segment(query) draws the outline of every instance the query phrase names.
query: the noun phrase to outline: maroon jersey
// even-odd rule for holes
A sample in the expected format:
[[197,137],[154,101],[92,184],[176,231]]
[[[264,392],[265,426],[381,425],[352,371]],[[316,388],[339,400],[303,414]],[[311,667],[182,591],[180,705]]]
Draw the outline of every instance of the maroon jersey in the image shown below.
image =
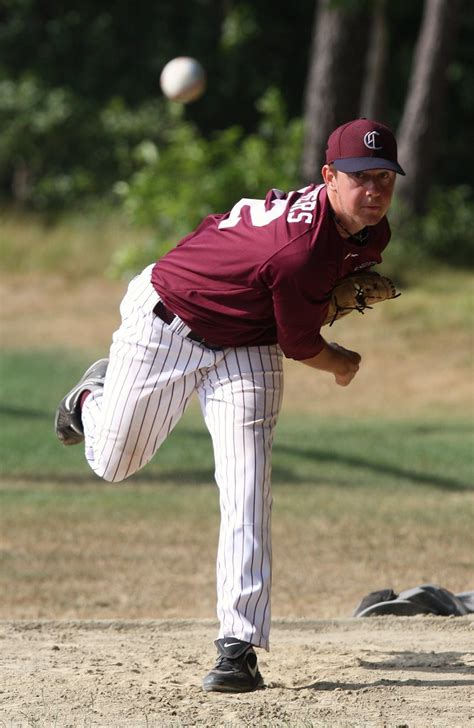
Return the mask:
[[336,281],[354,270],[371,266],[381,262],[381,253],[390,240],[390,229],[386,218],[368,230],[367,240],[361,246],[352,238],[344,239],[339,235],[330,214],[330,208],[324,185],[311,185],[300,190],[287,193],[272,188],[263,200],[242,198],[229,213],[207,216],[197,229],[180,241],[178,245],[155,264],[152,275],[152,282],[165,304],[195,332],[214,345],[236,347],[278,343],[288,358],[305,359],[315,355],[324,347],[320,329],[327,313],[330,292]]

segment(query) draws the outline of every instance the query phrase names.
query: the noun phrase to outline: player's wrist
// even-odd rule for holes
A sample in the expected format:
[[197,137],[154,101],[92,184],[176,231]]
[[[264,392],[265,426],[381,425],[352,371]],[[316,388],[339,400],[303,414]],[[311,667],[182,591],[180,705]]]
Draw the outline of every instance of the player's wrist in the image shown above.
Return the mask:
[[304,363],[314,368],[331,373],[335,374],[340,365],[339,359],[342,358],[334,346],[325,341],[324,344],[320,352],[309,359],[301,361]]

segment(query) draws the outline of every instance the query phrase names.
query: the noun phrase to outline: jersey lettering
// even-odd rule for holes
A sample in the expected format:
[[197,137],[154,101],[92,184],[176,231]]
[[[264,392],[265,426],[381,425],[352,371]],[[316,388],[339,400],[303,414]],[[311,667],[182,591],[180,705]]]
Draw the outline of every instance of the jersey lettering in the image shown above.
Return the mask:
[[281,199],[273,200],[271,209],[266,209],[264,200],[247,198],[243,198],[232,208],[227,219],[222,220],[218,225],[218,229],[222,229],[235,227],[241,220],[241,212],[244,207],[248,207],[250,211],[250,217],[253,226],[262,227],[267,225],[279,217],[283,214],[287,205],[287,200]]
[[316,207],[318,195],[321,188],[321,185],[319,187],[304,195],[293,205],[291,206],[290,211],[287,217],[287,222],[292,223],[304,222],[307,224],[311,224],[313,220],[313,213]]
[[[288,202],[287,198],[282,199],[280,198],[272,200],[272,207],[268,209],[265,205],[265,200],[248,198],[243,198],[234,205],[226,219],[220,221],[218,225],[218,229],[226,229],[235,227],[241,221],[243,208],[248,208],[252,225],[256,227],[264,227],[284,214]],[[292,223],[304,222],[311,225],[313,218],[313,213],[316,207],[318,195],[323,185],[322,185],[308,193],[303,195],[291,208],[287,217],[287,222]],[[274,190],[275,194],[284,195],[278,190]]]
[[303,222],[303,221],[309,224],[312,222],[312,214],[310,213],[301,212],[297,214],[293,212],[291,212],[286,220],[291,223]]

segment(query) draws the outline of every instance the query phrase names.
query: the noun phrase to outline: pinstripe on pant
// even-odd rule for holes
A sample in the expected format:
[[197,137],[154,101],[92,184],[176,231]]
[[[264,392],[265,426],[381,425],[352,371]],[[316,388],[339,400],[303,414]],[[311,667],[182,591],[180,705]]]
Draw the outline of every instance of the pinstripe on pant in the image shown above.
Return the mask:
[[114,335],[104,389],[87,397],[82,413],[85,437],[86,457],[93,470],[105,480],[116,482],[130,476],[149,461],[181,417],[193,394],[197,393],[205,421],[212,438],[215,462],[215,475],[220,493],[221,520],[217,562],[218,617],[221,625],[219,637],[232,636],[269,649],[271,569],[271,452],[274,430],[280,408],[283,388],[282,355],[278,346],[242,347],[213,351],[175,333],[152,312],[159,298],[150,282],[151,266],[131,282],[121,306],[122,324]]

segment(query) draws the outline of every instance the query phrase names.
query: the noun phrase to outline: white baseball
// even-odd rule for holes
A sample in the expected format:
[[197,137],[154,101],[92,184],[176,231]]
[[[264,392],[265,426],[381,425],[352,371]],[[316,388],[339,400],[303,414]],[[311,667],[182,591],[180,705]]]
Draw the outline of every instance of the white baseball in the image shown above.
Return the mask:
[[183,103],[188,103],[195,100],[201,96],[204,91],[206,83],[206,79],[204,70],[200,63],[193,58],[184,56],[174,58],[165,65],[160,76],[160,82],[161,88],[166,97],[174,101],[179,101]]

